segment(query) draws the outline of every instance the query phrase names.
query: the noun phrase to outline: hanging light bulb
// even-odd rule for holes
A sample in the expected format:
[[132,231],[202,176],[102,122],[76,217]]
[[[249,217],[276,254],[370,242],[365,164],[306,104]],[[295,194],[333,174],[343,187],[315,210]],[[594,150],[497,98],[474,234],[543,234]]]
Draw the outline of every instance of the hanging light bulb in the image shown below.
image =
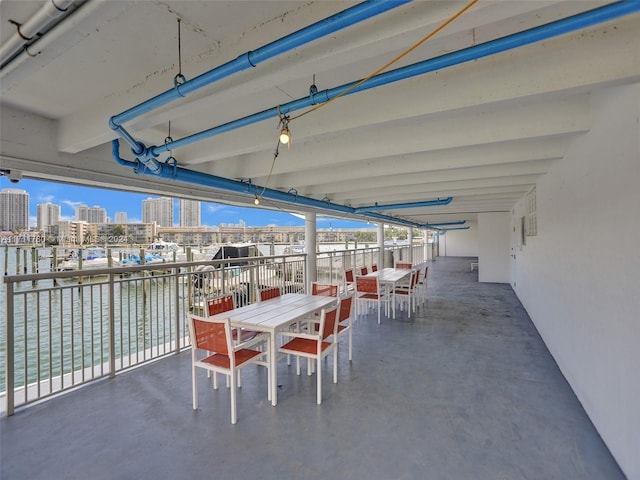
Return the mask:
[[260,201],[259,203],[259,199],[257,195],[257,193],[254,200],[254,204],[257,205],[259,205]]
[[291,138],[291,134],[288,128],[290,118],[286,115],[281,114],[279,105],[277,110],[280,121],[278,126],[282,126],[279,136],[279,142],[284,145],[288,145],[290,147]]
[[291,136],[288,128],[286,126],[282,128],[282,129],[279,136],[279,140],[282,144],[286,145],[289,143]]

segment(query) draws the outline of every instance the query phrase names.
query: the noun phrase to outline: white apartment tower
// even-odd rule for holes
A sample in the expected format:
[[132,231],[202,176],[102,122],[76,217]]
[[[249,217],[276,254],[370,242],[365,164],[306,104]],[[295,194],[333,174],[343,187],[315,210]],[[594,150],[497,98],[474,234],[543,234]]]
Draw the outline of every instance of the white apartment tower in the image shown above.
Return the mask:
[[115,212],[115,219],[114,223],[117,224],[126,224],[128,220],[127,212]]
[[25,190],[8,188],[0,191],[0,231],[27,230],[29,227],[29,194]]
[[180,199],[179,204],[179,223],[180,227],[199,227],[201,224],[201,202],[194,200]]
[[87,223],[93,223],[98,224],[107,223],[107,218],[106,209],[96,205],[88,209],[87,216]]
[[172,227],[174,214],[173,203],[173,198],[162,197],[160,198],[148,198],[142,201],[142,211],[143,223],[155,223],[160,226]]
[[88,213],[89,209],[88,205],[84,204],[81,204],[75,208],[75,220],[77,221],[81,221],[88,222]]
[[46,204],[37,204],[37,226],[38,230],[42,231],[46,231],[49,226],[57,224],[60,220],[61,206],[47,202]]

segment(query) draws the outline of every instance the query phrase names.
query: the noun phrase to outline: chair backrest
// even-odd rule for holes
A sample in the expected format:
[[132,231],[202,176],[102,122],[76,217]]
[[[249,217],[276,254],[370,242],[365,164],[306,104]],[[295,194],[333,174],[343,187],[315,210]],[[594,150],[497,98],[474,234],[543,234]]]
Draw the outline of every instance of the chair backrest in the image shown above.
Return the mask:
[[372,272],[377,272],[378,270],[377,264],[373,264],[372,267]]
[[338,319],[337,316],[338,310],[340,306],[340,300],[338,300],[338,305],[337,305],[329,310],[324,310],[324,318],[322,334],[322,341],[328,337],[335,334],[337,330]]
[[399,262],[397,263],[396,264],[396,268],[403,269],[410,269],[412,268],[412,264],[410,263],[405,263]]
[[419,270],[414,270],[411,275],[410,286],[411,289],[413,289],[418,281],[418,279],[420,272]]
[[351,317],[352,306],[353,302],[353,294],[342,298],[340,304],[340,311],[338,321],[339,323]]
[[281,296],[281,291],[279,287],[270,287],[272,288],[267,288],[259,291],[261,292],[259,292],[260,301],[263,301]]
[[356,276],[356,291],[360,293],[379,293],[378,281],[378,277],[372,277]]
[[231,341],[230,322],[229,318],[218,320],[200,319],[190,316],[192,336],[192,347],[194,348],[225,355],[229,355]]
[[224,295],[219,297],[214,298],[207,301],[208,311],[209,316],[215,315],[221,313],[235,309],[235,297],[232,295]]
[[354,283],[354,273],[353,269],[348,269],[344,271],[345,275],[345,279],[346,283]]
[[419,279],[419,282],[422,283],[426,282],[428,273],[429,266],[427,264],[422,271],[421,269],[421,275]]
[[312,286],[312,295],[326,296],[337,297],[338,293],[338,285],[328,284],[321,284],[313,281]]
[[368,268],[365,266],[361,268],[361,275],[367,275],[368,273]]

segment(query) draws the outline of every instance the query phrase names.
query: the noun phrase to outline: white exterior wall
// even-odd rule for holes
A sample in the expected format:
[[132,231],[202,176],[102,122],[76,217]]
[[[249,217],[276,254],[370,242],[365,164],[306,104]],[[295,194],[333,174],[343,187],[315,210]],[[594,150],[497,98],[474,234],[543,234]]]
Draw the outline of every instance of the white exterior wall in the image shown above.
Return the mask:
[[485,213],[478,214],[479,276],[479,282],[510,283],[510,228],[511,216],[509,212]]
[[479,252],[478,245],[478,235],[477,224],[472,222],[468,222],[464,225],[471,227],[467,230],[449,230],[443,235],[438,238],[439,245],[439,256],[466,256],[477,257]]
[[[640,84],[612,89],[594,97],[592,103],[593,126],[590,132],[577,138],[569,145],[566,155],[536,185],[537,207],[537,236],[527,237],[525,246],[515,247],[516,259],[512,271],[512,285],[569,383],[612,453],[629,479],[640,479],[640,126]],[[522,200],[514,212],[514,223],[523,214],[524,204]]]

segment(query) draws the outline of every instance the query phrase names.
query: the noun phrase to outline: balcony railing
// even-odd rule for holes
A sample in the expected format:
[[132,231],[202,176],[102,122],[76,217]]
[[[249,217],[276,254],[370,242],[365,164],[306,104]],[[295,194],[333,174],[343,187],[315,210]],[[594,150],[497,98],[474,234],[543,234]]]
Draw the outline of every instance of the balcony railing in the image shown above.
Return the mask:
[[[306,254],[294,254],[194,262],[170,263],[74,271],[4,276],[6,324],[0,331],[0,395],[5,397],[6,415],[12,415],[16,407],[26,405],[104,377],[114,377],[117,373],[179,351],[189,345],[186,319],[189,312],[204,313],[207,299],[221,294],[232,293],[238,306],[255,302],[256,289],[268,286],[278,286],[285,292],[301,292],[307,290]],[[345,269],[378,263],[378,247],[317,253],[317,279],[322,282],[342,284]],[[385,256],[408,259],[409,246],[385,251]],[[414,262],[423,261],[422,246],[413,248]]]
[[4,354],[1,359],[0,391],[4,395],[7,415],[11,415],[16,407],[25,405],[133,367],[181,350],[189,344],[186,318],[189,311],[203,312],[207,298],[224,293],[233,293],[239,305],[254,302],[256,289],[265,286],[279,286],[286,292],[305,291],[305,258],[298,256],[273,256],[198,262],[173,263],[49,273],[5,276],[6,324],[0,342]]

